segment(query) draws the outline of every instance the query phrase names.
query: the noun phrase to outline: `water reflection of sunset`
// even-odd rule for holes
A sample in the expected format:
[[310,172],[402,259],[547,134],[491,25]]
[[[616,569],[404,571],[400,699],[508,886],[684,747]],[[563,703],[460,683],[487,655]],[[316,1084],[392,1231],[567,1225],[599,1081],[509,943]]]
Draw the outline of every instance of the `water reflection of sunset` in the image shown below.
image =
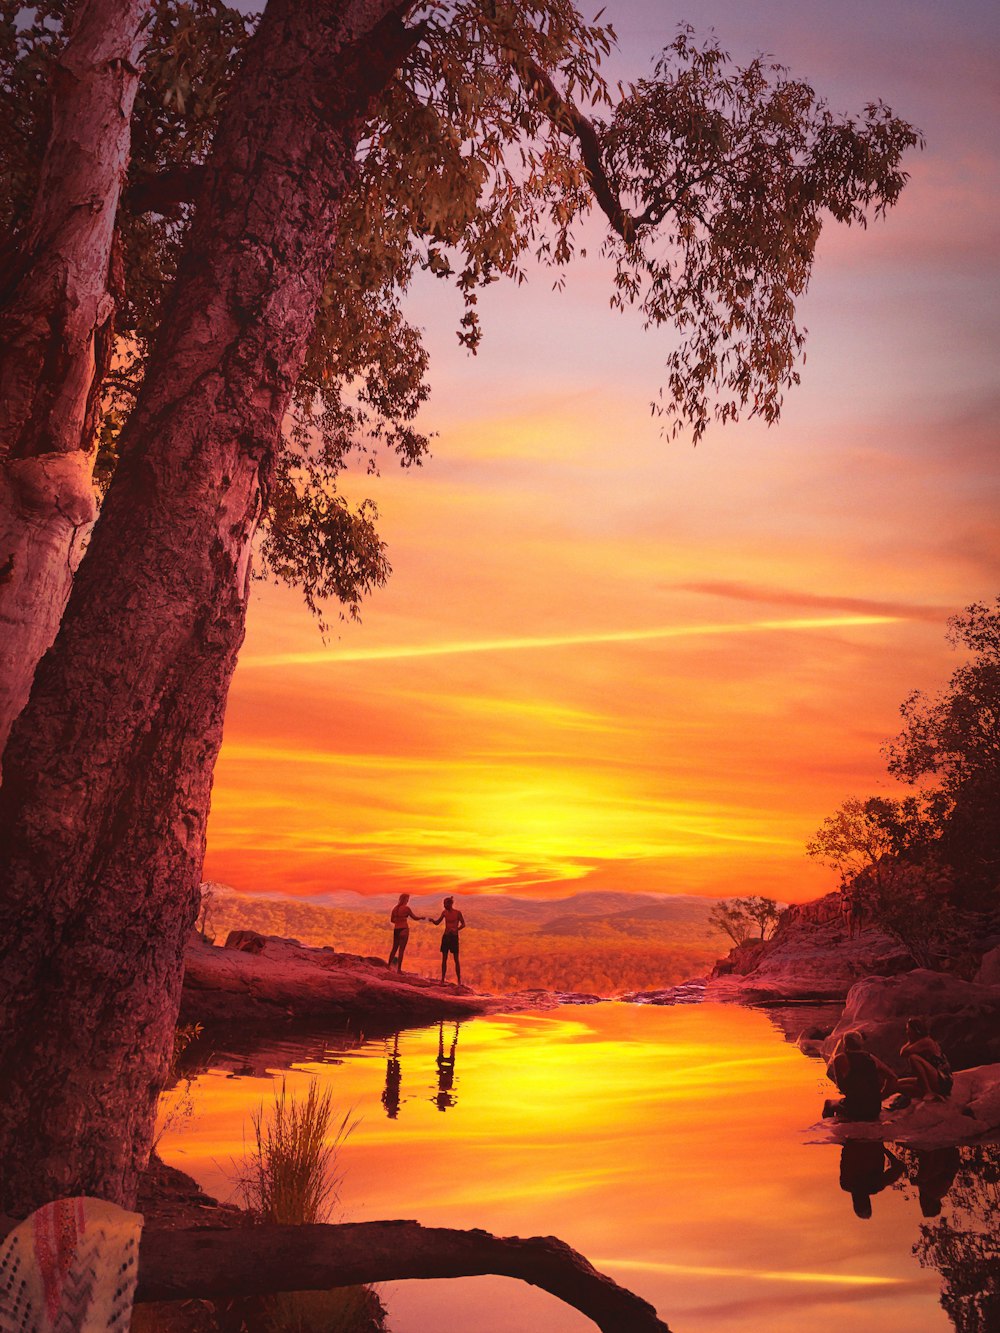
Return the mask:
[[[291,1039],[252,1059],[252,1068],[284,1071],[290,1090],[300,1090],[313,1076],[331,1082],[339,1108],[353,1107],[362,1122],[343,1151],[343,1216],[355,1220],[410,1216],[432,1225],[481,1226],[502,1234],[557,1234],[653,1302],[673,1327],[703,1333],[721,1330],[839,1333],[848,1317],[860,1331],[928,1333],[948,1326],[937,1306],[935,1277],[920,1270],[910,1254],[919,1218],[914,1201],[891,1189],[876,1196],[872,1220],[859,1222],[839,1185],[837,1151],[803,1144],[802,1128],[815,1121],[821,1101],[821,1070],[784,1041],[762,1013],[712,1005],[663,1009],[602,1005],[465,1022],[450,1023],[347,1049],[330,1040],[332,1064],[316,1059],[320,1046],[295,1048]],[[549,1298],[497,1278],[398,1285],[390,1299],[394,1333],[455,1333],[585,1329],[588,1325]],[[241,1155],[248,1112],[270,1096],[273,1077],[226,1077],[246,1059],[220,1055],[217,1071],[199,1076],[193,1088],[194,1116],[164,1134],[161,1152],[213,1190],[225,1191],[230,1159]],[[387,1074],[399,1082],[395,1119],[383,1102]],[[447,1100],[441,1109],[442,1067],[454,1043],[454,1070],[446,1072]]]

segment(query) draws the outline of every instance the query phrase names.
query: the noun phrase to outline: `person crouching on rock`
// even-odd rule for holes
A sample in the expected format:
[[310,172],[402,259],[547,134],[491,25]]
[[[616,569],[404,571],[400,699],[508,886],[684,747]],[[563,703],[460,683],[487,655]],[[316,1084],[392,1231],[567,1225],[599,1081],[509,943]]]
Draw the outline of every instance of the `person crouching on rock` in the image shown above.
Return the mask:
[[828,1075],[843,1094],[842,1098],[825,1102],[823,1114],[847,1121],[876,1121],[880,1118],[882,1097],[898,1088],[898,1082],[892,1070],[880,1060],[864,1049],[863,1035],[857,1031],[848,1031],[842,1038],[827,1069]]
[[444,922],[444,930],[441,942],[441,983],[445,981],[449,953],[454,957],[456,984],[461,985],[461,976],[459,954],[459,932],[465,928],[466,924],[463,914],[459,910],[454,908],[454,900],[450,896],[443,899],[443,909],[439,917],[430,919],[434,925]]
[[387,965],[390,969],[396,962],[397,971],[401,972],[403,960],[409,936],[409,921],[427,920],[417,915],[408,907],[410,894],[401,892],[397,904],[391,909],[390,920],[394,928],[392,948]]
[[953,1085],[953,1076],[948,1060],[940,1046],[929,1034],[926,1021],[921,1017],[909,1018],[906,1027],[907,1042],[901,1047],[900,1054],[911,1070],[911,1076],[898,1079],[898,1086],[904,1098],[919,1096],[924,1100],[944,1101],[951,1093]]

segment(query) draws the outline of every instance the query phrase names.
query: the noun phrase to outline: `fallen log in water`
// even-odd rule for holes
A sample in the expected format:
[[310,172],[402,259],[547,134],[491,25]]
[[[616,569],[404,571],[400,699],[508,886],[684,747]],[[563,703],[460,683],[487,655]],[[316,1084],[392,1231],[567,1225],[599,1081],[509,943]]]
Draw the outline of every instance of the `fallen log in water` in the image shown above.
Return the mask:
[[315,1290],[399,1280],[498,1275],[519,1279],[551,1293],[592,1320],[605,1333],[670,1333],[651,1305],[598,1271],[581,1255],[554,1237],[499,1237],[485,1231],[425,1227],[413,1221],[386,1221],[332,1225],[263,1225],[237,1229],[145,1230],[141,1238],[137,1302],[258,1296],[281,1291]]

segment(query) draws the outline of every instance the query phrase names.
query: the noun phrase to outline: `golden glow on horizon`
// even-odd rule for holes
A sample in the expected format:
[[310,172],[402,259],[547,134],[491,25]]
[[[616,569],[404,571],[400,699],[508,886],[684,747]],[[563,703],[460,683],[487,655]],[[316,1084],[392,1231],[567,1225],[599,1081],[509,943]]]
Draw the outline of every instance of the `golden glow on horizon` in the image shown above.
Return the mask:
[[[774,810],[774,787],[788,783],[782,750],[800,741],[776,716],[798,709],[797,688],[771,684],[772,665],[802,655],[816,660],[815,680],[828,675],[827,657],[908,624],[904,615],[850,613],[680,625],[640,630],[441,640],[434,644],[248,653],[239,670],[213,802],[208,875],[244,889],[309,894],[341,889],[560,893],[569,887],[717,893],[762,891],[787,900],[811,896],[823,879],[803,858],[802,845],[815,825]],[[281,732],[271,731],[273,698],[280,699]],[[267,667],[284,673],[276,697]],[[741,644],[738,656],[720,652],[727,643]],[[662,642],[670,653],[648,651]]]

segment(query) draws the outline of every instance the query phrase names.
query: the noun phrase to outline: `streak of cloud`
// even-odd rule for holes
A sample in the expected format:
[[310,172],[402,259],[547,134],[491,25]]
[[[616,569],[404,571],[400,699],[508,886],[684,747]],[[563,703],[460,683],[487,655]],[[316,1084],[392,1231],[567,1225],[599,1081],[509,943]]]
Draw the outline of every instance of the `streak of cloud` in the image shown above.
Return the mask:
[[711,596],[745,602],[797,608],[823,609],[893,621],[910,620],[942,624],[954,608],[940,605],[920,605],[830,594],[811,593],[800,589],[785,588],[722,580],[706,580],[671,585],[678,591]]
[[903,1279],[890,1276],[746,1268],[723,1266],[704,1266],[656,1261],[630,1260],[600,1258],[592,1261],[598,1267],[613,1270],[735,1278],[765,1281],[843,1286],[876,1287],[909,1285]]
[[432,644],[391,646],[356,649],[336,653],[326,650],[247,656],[241,663],[243,669],[374,661],[544,649],[550,648],[649,642],[682,638],[856,627],[891,624],[905,617],[897,615],[863,614],[711,625],[704,625],[574,634],[516,637]]

